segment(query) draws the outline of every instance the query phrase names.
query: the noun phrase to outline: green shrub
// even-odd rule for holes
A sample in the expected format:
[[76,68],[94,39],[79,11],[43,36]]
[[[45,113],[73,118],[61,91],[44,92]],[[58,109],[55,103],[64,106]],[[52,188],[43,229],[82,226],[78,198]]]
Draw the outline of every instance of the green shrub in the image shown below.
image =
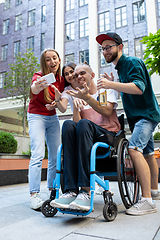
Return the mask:
[[160,140],[160,132],[156,132],[154,135],[154,140]]
[[[31,146],[29,144],[29,150],[26,152],[23,151],[22,154],[29,155],[27,156],[31,157]],[[45,144],[45,155],[44,159],[48,159],[48,151],[46,143]]]
[[16,153],[17,149],[17,141],[13,136],[11,133],[3,131],[0,131],[0,153]]

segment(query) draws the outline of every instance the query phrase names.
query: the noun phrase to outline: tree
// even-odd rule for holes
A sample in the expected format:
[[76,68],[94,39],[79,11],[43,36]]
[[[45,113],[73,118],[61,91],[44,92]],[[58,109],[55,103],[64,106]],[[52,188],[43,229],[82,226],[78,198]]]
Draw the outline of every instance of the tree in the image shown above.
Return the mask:
[[149,36],[147,36],[143,37],[141,41],[142,41],[143,44],[146,44],[146,48],[144,52],[145,55],[144,56],[145,61],[144,61],[147,67],[150,71],[149,72],[150,76],[154,73],[156,73],[160,75],[160,29],[154,34],[150,33]]
[[32,79],[34,73],[39,70],[40,64],[39,66],[38,60],[34,55],[34,53],[28,50],[22,56],[20,52],[16,57],[16,60],[14,64],[9,64],[10,66],[10,70],[6,75],[4,87],[6,93],[9,98],[9,96],[20,101],[23,105],[23,115],[22,119],[23,123],[23,135],[26,135],[26,119],[27,105],[27,101],[29,97],[30,87]]

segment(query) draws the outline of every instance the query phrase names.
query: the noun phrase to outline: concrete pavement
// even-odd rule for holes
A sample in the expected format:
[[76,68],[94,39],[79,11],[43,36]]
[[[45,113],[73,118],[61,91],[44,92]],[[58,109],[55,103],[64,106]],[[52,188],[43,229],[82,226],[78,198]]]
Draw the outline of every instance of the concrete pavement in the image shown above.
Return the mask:
[[[102,214],[104,204],[102,195],[95,195],[94,207],[95,211],[86,217],[79,217],[72,215],[63,214],[58,212],[54,217],[46,218],[41,212],[32,210],[30,208],[30,198],[28,190],[28,184],[23,184],[0,187],[0,240],[50,240],[48,239],[58,240],[62,239],[67,240],[98,240],[102,239],[115,240],[160,240],[160,200],[156,201],[158,211],[159,212],[142,216],[130,216],[125,214],[125,210],[120,197],[117,182],[110,182],[110,190],[114,192],[114,201],[118,206],[118,214],[116,220],[107,223]],[[43,198],[47,198],[46,191],[47,193],[46,181],[41,183],[41,193]],[[160,188],[160,182],[159,184],[159,190]]]

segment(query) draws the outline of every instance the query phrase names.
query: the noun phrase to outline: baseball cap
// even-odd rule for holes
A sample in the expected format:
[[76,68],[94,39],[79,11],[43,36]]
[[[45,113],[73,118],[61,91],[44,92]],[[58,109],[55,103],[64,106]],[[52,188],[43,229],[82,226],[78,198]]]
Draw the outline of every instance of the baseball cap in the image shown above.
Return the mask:
[[118,45],[122,44],[122,39],[121,38],[117,33],[113,32],[109,32],[105,34],[101,34],[96,37],[96,41],[101,45],[103,44],[101,43],[105,40],[110,40],[115,41]]

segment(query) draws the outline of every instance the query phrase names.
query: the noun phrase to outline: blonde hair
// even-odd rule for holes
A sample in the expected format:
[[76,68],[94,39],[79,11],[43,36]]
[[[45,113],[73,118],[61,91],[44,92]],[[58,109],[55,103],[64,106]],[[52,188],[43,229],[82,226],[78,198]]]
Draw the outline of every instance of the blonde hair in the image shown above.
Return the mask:
[[[41,54],[40,60],[40,64],[41,70],[43,76],[50,73],[50,71],[46,63],[45,55],[47,51],[51,51],[55,52],[59,59],[60,59],[60,57],[58,53],[55,49],[47,48],[48,49],[43,50]],[[48,87],[44,89],[44,98],[46,102],[51,103],[52,101],[52,99],[51,99],[49,94]],[[58,67],[57,73],[59,77],[59,78],[61,82],[61,68],[59,63],[59,69]]]

